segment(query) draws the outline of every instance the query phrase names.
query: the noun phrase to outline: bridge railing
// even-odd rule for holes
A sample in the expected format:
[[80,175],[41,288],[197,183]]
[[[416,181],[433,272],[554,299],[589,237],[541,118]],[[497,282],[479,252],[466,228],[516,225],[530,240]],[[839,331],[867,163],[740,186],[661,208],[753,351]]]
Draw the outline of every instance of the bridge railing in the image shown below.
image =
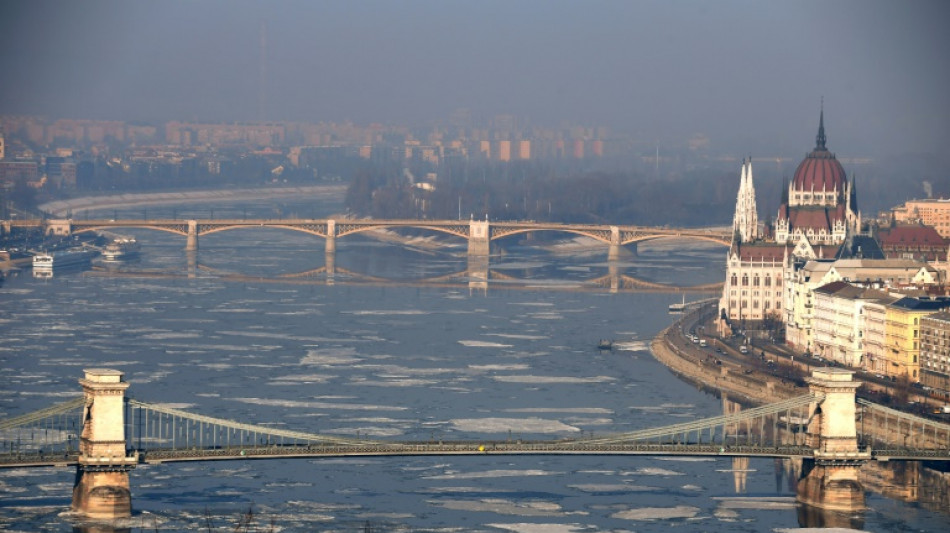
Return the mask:
[[808,394],[779,402],[720,416],[656,428],[617,434],[595,439],[600,444],[647,442],[668,444],[679,443],[718,443],[723,445],[745,443],[769,444],[776,445],[799,444],[804,442],[804,434],[809,422],[810,405],[822,399],[820,395]]
[[364,446],[374,444],[376,441],[316,434],[245,423],[197,414],[161,405],[145,403],[129,398],[126,404],[126,438],[128,448],[142,451],[166,449],[223,448],[320,444],[347,446]]
[[58,457],[78,455],[79,437],[82,427],[82,411],[84,400],[81,396],[49,407],[20,416],[0,421],[0,463],[7,459],[15,457]]
[[950,456],[950,425],[893,409],[862,399],[856,399],[859,406],[857,428],[859,437],[864,444],[870,445],[876,450],[904,451],[900,453],[918,453],[926,455],[927,450],[940,452],[945,456]]

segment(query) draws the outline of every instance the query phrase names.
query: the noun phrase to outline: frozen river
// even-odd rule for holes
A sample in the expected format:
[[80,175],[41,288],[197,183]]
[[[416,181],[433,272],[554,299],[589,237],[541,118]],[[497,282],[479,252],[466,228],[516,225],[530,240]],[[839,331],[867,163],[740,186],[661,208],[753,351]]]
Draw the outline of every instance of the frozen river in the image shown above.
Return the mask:
[[[586,282],[606,273],[606,251],[540,251],[513,245],[491,264],[507,281],[491,282],[488,290],[470,290],[463,281],[433,287],[411,281],[466,270],[465,251],[423,253],[367,240],[339,241],[335,266],[342,271],[331,285],[322,278],[279,277],[320,267],[323,262],[322,241],[311,236],[281,231],[249,230],[204,237],[191,277],[182,238],[155,232],[131,231],[143,244],[142,260],[116,271],[57,274],[50,280],[33,279],[28,271],[9,277],[0,289],[0,419],[19,415],[78,395],[82,368],[103,367],[125,371],[131,397],[212,416],[309,432],[397,439],[455,439],[553,438],[626,431],[722,414],[722,401],[678,380],[646,351],[650,338],[671,321],[665,309],[681,297],[673,293],[608,292]],[[782,531],[815,524],[815,519],[795,506],[791,465],[776,461],[631,457],[485,457],[326,459],[208,462],[140,466],[132,471],[133,531],[231,530],[244,513],[253,508],[253,529],[260,531],[475,531],[502,532],[685,531]],[[7,531],[72,531],[69,508],[73,475],[69,469],[0,469],[0,529]],[[696,285],[721,279],[722,247],[692,243],[688,246],[642,246],[638,254],[622,260],[625,273],[653,281]],[[871,493],[868,511],[855,523],[870,531],[939,531],[950,523],[946,515]],[[600,353],[595,346],[602,337],[618,340],[618,350]]]

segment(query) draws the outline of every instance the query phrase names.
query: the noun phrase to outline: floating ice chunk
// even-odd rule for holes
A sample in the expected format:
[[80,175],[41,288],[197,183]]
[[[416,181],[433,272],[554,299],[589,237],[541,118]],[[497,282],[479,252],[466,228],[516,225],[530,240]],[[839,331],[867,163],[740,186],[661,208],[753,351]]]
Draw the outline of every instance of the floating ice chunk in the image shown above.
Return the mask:
[[382,387],[423,387],[436,385],[439,382],[432,380],[428,380],[416,378],[387,378],[383,380],[368,380],[355,378],[350,381],[350,384],[356,385]]
[[549,420],[537,418],[481,418],[479,419],[457,419],[450,421],[456,430],[470,432],[499,433],[514,432],[523,433],[547,433],[580,432],[577,427],[567,425],[555,420]]
[[653,467],[644,467],[633,471],[626,471],[621,474],[624,475],[631,475],[654,476],[677,476],[684,475],[683,473],[665,469]]
[[537,470],[491,470],[487,471],[463,473],[455,472],[428,476],[424,476],[425,479],[480,479],[487,478],[491,479],[501,477],[517,477],[562,475],[564,472]]
[[590,493],[619,492],[640,492],[659,491],[664,489],[657,487],[637,485],[615,484],[580,484],[578,485],[567,485],[571,488]]
[[737,509],[779,510],[795,509],[797,504],[795,498],[791,497],[714,497],[713,499],[718,500],[720,508]]
[[291,375],[276,377],[271,380],[270,384],[299,384],[304,383],[308,384],[319,383],[325,383],[331,379],[335,378],[336,376],[316,374],[304,374],[300,375]]
[[565,413],[588,414],[613,414],[613,410],[609,409],[597,407],[591,407],[587,408],[581,407],[567,407],[559,408],[554,407],[550,408],[519,408],[505,409],[504,412],[523,413]]
[[490,333],[486,336],[495,336],[505,338],[524,340],[543,340],[551,338],[547,336],[516,334]]
[[604,383],[614,381],[617,379],[609,376],[580,377],[568,376],[546,376],[524,375],[511,375],[509,376],[493,376],[493,379],[500,382],[511,383],[551,384],[573,384]]
[[569,515],[562,510],[560,506],[554,503],[539,501],[517,502],[501,499],[484,499],[480,500],[451,500],[429,501],[429,504],[453,510],[492,512],[497,514],[519,516],[565,516]]
[[409,316],[418,315],[427,315],[431,312],[420,310],[359,310],[355,311],[343,311],[342,314],[351,314],[359,316],[384,316],[405,315]]
[[526,364],[488,364],[486,365],[468,365],[468,368],[475,371],[502,371],[525,370],[529,369],[531,367]]
[[618,512],[610,516],[613,518],[632,520],[653,520],[683,518],[693,518],[699,513],[700,509],[696,507],[682,505],[673,507],[648,507]]
[[579,532],[590,531],[589,527],[577,524],[519,523],[501,524],[503,523],[490,523],[485,526],[517,533],[575,533]]
[[458,342],[464,346],[471,347],[496,348],[506,348],[513,346],[509,344],[504,344],[484,341],[472,340],[459,340]]
[[348,365],[360,361],[360,359],[356,354],[355,348],[349,347],[342,347],[338,348],[329,348],[308,350],[306,354],[300,361],[300,365]]
[[407,409],[406,407],[365,404],[356,404],[334,403],[310,401],[279,400],[275,399],[250,398],[231,398],[231,400],[250,404],[294,408],[338,410],[354,410],[383,411],[388,410],[403,411]]

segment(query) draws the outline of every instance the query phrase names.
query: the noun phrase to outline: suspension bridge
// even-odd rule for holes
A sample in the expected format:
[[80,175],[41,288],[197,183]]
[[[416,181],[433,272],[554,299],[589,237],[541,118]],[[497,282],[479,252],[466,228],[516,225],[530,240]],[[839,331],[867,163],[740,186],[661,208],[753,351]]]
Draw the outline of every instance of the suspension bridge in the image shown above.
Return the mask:
[[852,380],[852,372],[840,369],[819,369],[809,378],[810,392],[804,395],[717,417],[608,435],[548,440],[505,439],[402,441],[340,436],[289,430],[212,417],[125,397],[128,386],[119,370],[89,369],[80,381],[84,395],[46,408],[0,421],[0,468],[67,466],[77,467],[72,509],[94,519],[126,518],[131,512],[130,472],[136,465],[191,461],[267,459],[309,457],[493,455],[620,455],[801,458],[805,466],[797,488],[799,501],[827,509],[852,510],[864,508],[864,493],[857,479],[857,468],[868,461],[919,460],[950,460],[950,425],[911,415],[854,398],[860,383]]

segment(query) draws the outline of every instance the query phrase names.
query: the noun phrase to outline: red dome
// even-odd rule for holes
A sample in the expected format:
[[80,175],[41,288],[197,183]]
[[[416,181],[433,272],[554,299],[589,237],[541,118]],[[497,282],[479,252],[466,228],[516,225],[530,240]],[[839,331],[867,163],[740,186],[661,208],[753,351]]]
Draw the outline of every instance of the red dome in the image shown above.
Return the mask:
[[832,153],[826,150],[820,150],[816,149],[801,162],[796,171],[792,182],[794,190],[811,191],[823,191],[827,192],[836,191],[843,194],[846,179],[845,170]]
[[821,110],[818,133],[816,137],[816,147],[800,164],[796,170],[792,183],[794,190],[809,191],[822,191],[827,192],[836,191],[843,194],[846,178],[846,174],[842,166],[825,146],[826,140],[823,122],[823,110]]

